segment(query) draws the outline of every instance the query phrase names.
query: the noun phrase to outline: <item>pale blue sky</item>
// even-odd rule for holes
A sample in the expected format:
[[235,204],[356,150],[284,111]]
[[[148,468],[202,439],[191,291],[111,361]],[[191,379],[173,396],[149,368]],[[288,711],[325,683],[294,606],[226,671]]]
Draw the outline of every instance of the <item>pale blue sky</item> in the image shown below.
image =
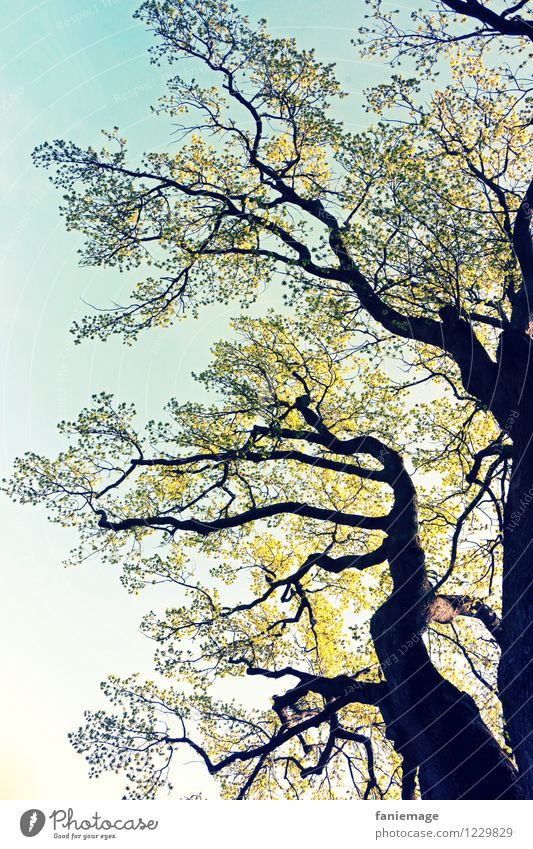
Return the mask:
[[[77,267],[77,235],[67,234],[57,212],[58,196],[43,172],[34,170],[29,156],[33,147],[45,139],[64,137],[83,143],[99,142],[99,129],[118,125],[135,149],[171,144],[166,128],[148,110],[162,90],[163,70],[151,68],[145,51],[151,39],[131,16],[137,5],[133,0],[24,0],[4,6],[0,26],[1,55],[0,98],[0,250],[2,297],[0,345],[1,380],[0,475],[8,475],[14,456],[30,449],[53,456],[59,446],[54,423],[74,417],[93,392],[109,389],[122,399],[135,401],[142,416],[156,417],[169,397],[192,398],[197,390],[189,376],[190,369],[200,370],[208,361],[210,344],[225,333],[229,318],[238,307],[205,310],[198,321],[184,321],[170,330],[147,332],[132,349],[115,340],[74,345],[68,329],[86,310],[84,300],[103,307],[127,292],[134,280],[126,275]],[[99,705],[99,682],[109,674],[127,675],[137,669],[149,671],[152,646],[137,630],[141,615],[158,601],[148,594],[136,599],[126,594],[115,575],[94,562],[65,570],[61,564],[74,540],[71,534],[47,523],[44,510],[17,507],[2,497],[0,524],[2,575],[1,639],[4,689],[0,705],[0,798],[117,798],[123,783],[113,777],[89,782],[84,761],[70,748],[66,734],[82,722],[83,709]],[[352,96],[343,102],[343,116],[354,129],[366,117],[362,111],[362,88],[383,78],[383,67],[360,62],[351,41],[365,9],[362,0],[251,0],[239,4],[254,18],[266,17],[277,34],[295,34],[302,45],[315,47],[320,58],[338,61],[341,81]],[[202,769],[190,765],[179,771],[177,792],[193,792],[205,783]]]

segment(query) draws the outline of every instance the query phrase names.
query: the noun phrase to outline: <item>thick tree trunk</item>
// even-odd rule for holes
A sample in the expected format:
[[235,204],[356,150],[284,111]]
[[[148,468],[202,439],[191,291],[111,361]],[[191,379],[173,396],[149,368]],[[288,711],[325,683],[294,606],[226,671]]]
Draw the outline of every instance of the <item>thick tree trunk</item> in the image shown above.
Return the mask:
[[430,616],[431,602],[425,570],[424,553],[415,539],[398,546],[389,561],[394,588],[390,596],[372,617],[371,630],[378,657],[390,691],[380,706],[391,739],[407,765],[417,765],[422,799],[516,799],[519,795],[516,774],[508,759],[482,720],[478,709],[472,698],[444,679],[432,664],[422,638]]
[[[503,588],[502,601],[502,626],[501,641],[502,651],[498,675],[499,688],[509,740],[518,765],[523,797],[533,800],[533,678],[532,649],[533,631],[531,625],[533,610],[532,596],[533,564],[533,411],[526,409],[528,403],[524,400],[516,412],[510,432],[513,440],[513,464],[509,492],[505,509]],[[531,400],[531,393],[523,390],[523,397]]]

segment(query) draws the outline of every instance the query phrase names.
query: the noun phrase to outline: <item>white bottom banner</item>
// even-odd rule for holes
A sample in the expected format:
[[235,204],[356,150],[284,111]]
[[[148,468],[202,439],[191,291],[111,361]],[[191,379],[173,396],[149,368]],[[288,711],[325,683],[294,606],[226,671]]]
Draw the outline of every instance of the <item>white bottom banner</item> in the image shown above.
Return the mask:
[[68,844],[127,847],[164,847],[209,845],[222,849],[267,849],[300,846],[307,839],[311,845],[353,847],[404,845],[426,847],[442,845],[524,847],[533,845],[531,818],[533,811],[530,802],[483,801],[445,802],[403,802],[345,801],[257,802],[179,801],[159,802],[0,801],[0,845],[8,848],[28,845],[28,840],[35,838],[34,848]]

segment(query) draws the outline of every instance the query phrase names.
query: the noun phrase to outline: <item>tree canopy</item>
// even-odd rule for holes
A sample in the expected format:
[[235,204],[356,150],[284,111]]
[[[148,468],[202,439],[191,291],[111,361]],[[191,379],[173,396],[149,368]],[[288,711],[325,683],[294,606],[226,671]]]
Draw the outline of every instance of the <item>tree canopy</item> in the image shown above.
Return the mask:
[[[514,798],[528,794],[528,689],[531,683],[524,618],[530,613],[530,568],[516,557],[529,521],[516,516],[530,482],[527,419],[533,262],[527,84],[523,56],[532,29],[519,3],[498,12],[477,1],[437,2],[437,17],[415,12],[413,30],[372,1],[370,23],[361,33],[367,54],[418,61],[428,80],[397,74],[367,94],[375,122],[359,133],[347,132],[337,116],[342,93],[333,68],[289,38],[274,37],[222,0],[143,3],[136,15],[157,36],[151,58],[156,64],[195,60],[198,79],[174,73],[156,111],[173,119],[179,143],[169,152],[148,153],[134,162],[117,127],[107,134],[101,150],[61,140],[40,145],[34,155],[62,191],[66,225],[85,234],[82,262],[124,270],[139,279],[129,304],[86,317],[73,327],[76,341],[119,333],[128,344],[144,329],[171,324],[213,302],[250,304],[269,281],[284,288],[284,310],[234,320],[231,337],[215,345],[212,365],[199,376],[208,403],[171,400],[162,418],[139,425],[134,407],[101,393],[76,421],[59,425],[68,445],[56,460],[29,453],[19,460],[7,489],[22,502],[45,502],[52,520],[79,528],[82,542],[73,559],[93,554],[123,566],[123,582],[132,593],[163,581],[180,603],[146,617],[141,628],[157,643],[154,681],[114,677],[103,685],[115,712],[90,712],[72,739],[97,776],[103,769],[124,769],[132,797],[151,797],[171,780],[172,757],[181,746],[193,750],[229,798],[416,798]],[[451,12],[465,15],[465,32],[450,18]],[[442,64],[447,70],[445,83],[433,75]]]

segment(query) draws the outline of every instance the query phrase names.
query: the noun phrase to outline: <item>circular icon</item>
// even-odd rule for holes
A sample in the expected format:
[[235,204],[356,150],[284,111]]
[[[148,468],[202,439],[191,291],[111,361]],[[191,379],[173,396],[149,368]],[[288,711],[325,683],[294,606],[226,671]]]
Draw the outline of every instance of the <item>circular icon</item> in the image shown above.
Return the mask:
[[32,837],[38,834],[43,828],[46,821],[46,817],[44,813],[38,809],[30,809],[23,813],[20,819],[20,829],[23,835],[27,837]]

